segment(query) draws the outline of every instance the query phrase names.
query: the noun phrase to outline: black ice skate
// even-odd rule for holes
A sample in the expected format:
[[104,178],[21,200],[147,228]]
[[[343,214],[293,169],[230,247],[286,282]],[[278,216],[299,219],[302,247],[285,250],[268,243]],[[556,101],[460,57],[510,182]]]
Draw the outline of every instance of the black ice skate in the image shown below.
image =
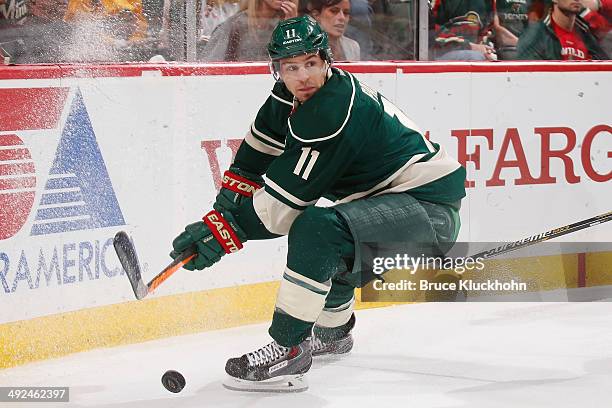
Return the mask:
[[333,328],[323,327],[315,325],[313,328],[313,334],[311,344],[312,356],[338,355],[350,352],[353,346],[353,340],[351,332],[355,324],[355,316],[353,313],[348,322],[341,326]]
[[308,385],[304,375],[311,367],[312,359],[310,337],[297,346],[289,347],[282,346],[274,341],[266,346],[237,358],[232,358],[227,361],[225,369],[229,376],[223,384],[228,389],[240,391],[289,392],[297,392],[306,390]]

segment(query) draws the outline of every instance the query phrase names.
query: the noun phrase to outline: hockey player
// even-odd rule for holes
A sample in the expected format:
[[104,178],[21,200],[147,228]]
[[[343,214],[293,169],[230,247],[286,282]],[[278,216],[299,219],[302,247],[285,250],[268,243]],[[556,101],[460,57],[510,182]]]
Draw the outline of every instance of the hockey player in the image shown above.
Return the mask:
[[[368,248],[380,242],[409,241],[424,243],[440,249],[455,241],[460,225],[457,211],[464,196],[465,169],[447,154],[443,147],[426,139],[411,120],[383,96],[360,83],[352,74],[333,67],[327,35],[312,17],[302,16],[280,22],[274,30],[268,47],[273,75],[278,81],[258,113],[223,180],[214,208],[198,222],[189,225],[173,242],[172,257],[193,246],[199,255],[186,265],[187,269],[203,269],[212,265],[224,255],[241,249],[245,241],[288,235],[287,265],[281,281],[269,334],[274,339],[271,343],[226,362],[227,388],[254,391],[266,390],[295,391],[307,388],[303,375],[311,368],[312,356],[347,353],[352,347],[354,289],[367,281]],[[321,196],[337,201],[334,207],[313,206]],[[268,177],[264,186],[263,173]]]
[[583,8],[582,3],[577,0],[552,0],[552,10],[542,21],[533,24],[528,27],[518,41],[518,60],[606,60],[610,58],[599,44],[590,27],[580,15]]

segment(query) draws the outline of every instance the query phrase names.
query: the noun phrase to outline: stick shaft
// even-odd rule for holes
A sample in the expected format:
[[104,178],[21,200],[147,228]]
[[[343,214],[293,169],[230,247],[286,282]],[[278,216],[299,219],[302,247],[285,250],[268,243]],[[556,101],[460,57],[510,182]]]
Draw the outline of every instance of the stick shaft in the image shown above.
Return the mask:
[[152,293],[155,289],[192,259],[196,256],[193,252],[188,250],[184,252],[180,255],[157,275],[147,284],[148,293]]
[[571,233],[600,224],[607,222],[612,220],[612,211],[571,224],[528,237],[521,240],[505,244],[490,250],[488,250],[472,255],[471,258],[488,258],[516,250],[538,243]]

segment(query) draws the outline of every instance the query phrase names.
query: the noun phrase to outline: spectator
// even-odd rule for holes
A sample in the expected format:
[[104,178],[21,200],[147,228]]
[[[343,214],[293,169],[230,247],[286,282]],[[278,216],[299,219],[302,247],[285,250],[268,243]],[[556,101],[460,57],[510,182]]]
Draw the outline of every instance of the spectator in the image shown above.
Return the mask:
[[297,0],[248,0],[246,8],[230,17],[215,28],[199,59],[205,61],[264,61],[268,59],[266,47],[272,32],[277,23],[281,20],[297,16]]
[[582,9],[582,5],[579,0],[553,0],[552,10],[543,21],[531,24],[520,38],[518,42],[518,59],[531,60],[600,60],[609,58],[600,46],[588,25],[579,15]]
[[148,23],[144,14],[142,0],[69,0],[64,20],[73,26],[72,37],[64,49],[64,60],[69,61],[123,61],[149,59],[147,55],[151,53],[148,35]]
[[215,0],[210,0],[208,1],[204,1],[200,14],[200,22],[199,35],[201,39],[209,40],[214,29],[220,24],[239,11],[240,3],[235,1]]
[[580,16],[588,23],[591,28],[593,33],[599,38],[605,36],[612,28],[612,0],[581,0],[583,7]]
[[608,55],[612,54],[612,0],[581,0],[584,7],[579,16],[582,17],[589,26],[593,34],[598,40],[603,49]]
[[99,1],[91,0],[68,0],[68,7],[64,16],[64,20],[68,22],[77,22],[81,19],[86,19],[98,17],[105,21],[108,34],[112,36],[126,39],[130,41],[141,41],[147,37],[147,32],[148,24],[143,12],[142,0],[103,0]]
[[345,35],[357,41],[360,47],[361,58],[366,59],[370,57],[373,45],[373,41],[371,35],[373,24],[372,20],[374,12],[371,3],[377,0],[350,0],[351,8],[351,22],[347,28]]
[[350,19],[351,8],[351,4],[349,0],[310,0],[308,4],[308,11],[311,16],[315,18],[323,29],[328,34],[329,42],[334,60],[338,61],[347,60],[360,60],[360,46],[356,41],[344,36],[348,24]]
[[488,42],[487,38],[492,24],[493,14],[492,0],[432,0],[431,9],[434,30],[433,53],[435,60],[495,60],[496,56],[494,48]]
[[493,0],[493,9],[494,11],[493,24],[495,48],[500,59],[505,60],[516,59],[516,48],[519,38],[526,28],[530,21],[536,21],[540,19],[537,6],[543,2],[528,0]]

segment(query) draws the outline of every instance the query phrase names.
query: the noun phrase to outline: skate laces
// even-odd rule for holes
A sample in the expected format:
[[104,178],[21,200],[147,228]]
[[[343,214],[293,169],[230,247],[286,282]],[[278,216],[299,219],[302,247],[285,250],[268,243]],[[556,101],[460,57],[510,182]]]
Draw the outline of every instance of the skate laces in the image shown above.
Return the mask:
[[252,352],[246,354],[250,366],[258,366],[266,364],[286,355],[289,349],[280,345],[274,341],[266,345],[259,349]]
[[313,352],[316,351],[322,350],[324,346],[322,341],[318,336],[314,335],[313,335],[311,339],[311,348]]

